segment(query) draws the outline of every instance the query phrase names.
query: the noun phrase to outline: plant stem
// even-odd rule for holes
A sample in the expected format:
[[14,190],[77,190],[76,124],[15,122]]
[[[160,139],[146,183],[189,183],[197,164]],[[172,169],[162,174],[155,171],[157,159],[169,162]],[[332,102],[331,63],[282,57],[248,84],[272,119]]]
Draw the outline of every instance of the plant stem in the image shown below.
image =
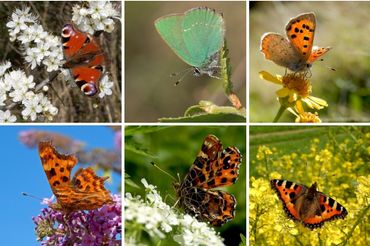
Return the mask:
[[286,107],[282,105],[281,105],[278,112],[273,121],[275,123],[279,120],[283,113],[286,109]]

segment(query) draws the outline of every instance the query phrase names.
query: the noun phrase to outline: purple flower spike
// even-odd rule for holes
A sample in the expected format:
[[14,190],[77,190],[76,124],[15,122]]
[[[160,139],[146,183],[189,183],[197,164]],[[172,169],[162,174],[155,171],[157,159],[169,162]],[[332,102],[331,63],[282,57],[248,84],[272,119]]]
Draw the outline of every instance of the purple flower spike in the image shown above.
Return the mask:
[[45,208],[41,210],[41,214],[32,218],[36,226],[35,231],[37,236],[37,240],[41,241],[41,245],[49,246],[50,245],[61,246],[65,245],[98,246],[104,245],[111,246],[116,246],[121,245],[121,234],[122,230],[121,213],[121,195],[112,195],[114,204],[109,205],[105,205],[98,209],[87,211],[77,211],[68,215],[50,208]]

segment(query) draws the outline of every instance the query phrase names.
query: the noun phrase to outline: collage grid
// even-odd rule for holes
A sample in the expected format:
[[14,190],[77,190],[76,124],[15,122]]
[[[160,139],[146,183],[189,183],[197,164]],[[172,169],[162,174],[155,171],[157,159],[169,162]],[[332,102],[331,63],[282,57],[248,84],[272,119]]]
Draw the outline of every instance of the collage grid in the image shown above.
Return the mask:
[[[367,22],[370,2],[329,1],[171,1],[52,2],[0,2],[3,13],[5,37],[0,53],[5,59],[0,66],[0,131],[4,170],[0,177],[7,189],[4,198],[10,211],[4,214],[4,221],[9,221],[8,226],[1,222],[0,245],[325,245],[369,245],[370,211],[370,142],[368,37],[356,36],[355,30],[370,28]],[[18,174],[21,182],[14,182],[14,174]],[[349,8],[354,12],[351,17],[347,12]]]

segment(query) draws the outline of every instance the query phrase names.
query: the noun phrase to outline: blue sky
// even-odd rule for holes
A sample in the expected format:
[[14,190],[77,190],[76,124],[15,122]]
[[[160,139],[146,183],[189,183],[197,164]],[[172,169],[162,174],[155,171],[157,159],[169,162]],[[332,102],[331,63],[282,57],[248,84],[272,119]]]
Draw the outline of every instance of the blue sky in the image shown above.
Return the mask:
[[[20,195],[24,192],[43,198],[45,197],[50,198],[52,193],[41,164],[36,147],[32,149],[27,147],[19,141],[18,136],[19,132],[33,129],[50,131],[65,135],[73,139],[82,141],[87,144],[87,149],[99,147],[113,149],[114,147],[114,133],[111,128],[100,126],[52,126],[48,127],[44,126],[0,126],[0,164],[1,168],[0,175],[1,192],[0,229],[0,245],[41,245],[36,240],[32,218],[38,215],[40,210],[46,206],[41,204],[38,200]],[[112,179],[114,183],[105,185],[112,193],[117,193],[121,178],[119,175],[113,175]],[[74,171],[78,170],[77,165]]]

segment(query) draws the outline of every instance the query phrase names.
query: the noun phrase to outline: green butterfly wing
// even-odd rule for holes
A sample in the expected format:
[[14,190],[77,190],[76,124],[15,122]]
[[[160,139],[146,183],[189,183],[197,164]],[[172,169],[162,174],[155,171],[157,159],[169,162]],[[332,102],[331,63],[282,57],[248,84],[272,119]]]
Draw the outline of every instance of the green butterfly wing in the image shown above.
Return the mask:
[[188,10],[185,14],[177,14],[165,16],[160,18],[155,21],[155,27],[162,38],[179,57],[191,66],[198,67],[204,66],[208,61],[210,57],[221,49],[223,45],[224,35],[224,23],[222,15],[217,13],[213,10],[205,7]]
[[183,60],[190,65],[194,66],[192,63],[192,59],[190,54],[186,47],[183,37],[182,22],[183,24],[184,14],[175,14],[166,16],[160,18],[155,21],[155,25],[156,29],[162,38],[173,51]]
[[205,8],[198,8],[192,9],[186,12],[183,23],[183,36],[186,47],[192,58],[193,66],[197,67],[201,67],[205,65],[209,60],[209,58],[221,49],[223,45],[224,39],[224,33],[225,31],[223,18],[221,14],[215,12],[213,9]]

